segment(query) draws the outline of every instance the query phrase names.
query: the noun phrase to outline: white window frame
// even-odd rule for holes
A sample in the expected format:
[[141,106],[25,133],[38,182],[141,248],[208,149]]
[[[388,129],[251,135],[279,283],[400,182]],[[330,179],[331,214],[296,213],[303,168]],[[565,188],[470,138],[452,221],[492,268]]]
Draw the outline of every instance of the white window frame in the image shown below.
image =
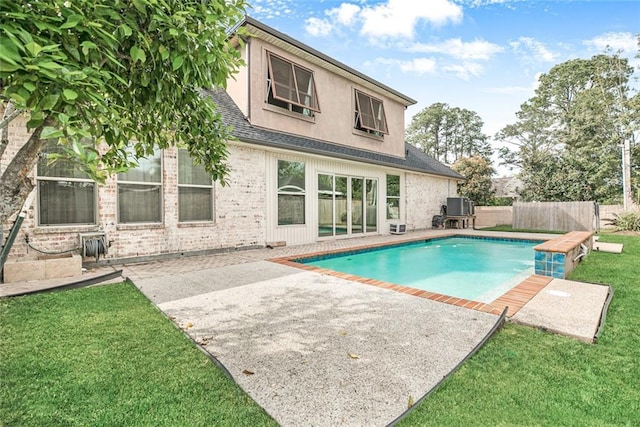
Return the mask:
[[[390,174],[386,174],[386,201],[387,209],[386,216],[387,220],[397,220],[401,218],[401,205],[400,201],[401,197],[401,179],[400,175]],[[389,176],[398,177],[398,196],[393,195],[389,195]],[[390,217],[389,202],[391,200],[397,200],[398,214],[397,218]]]
[[[163,179],[164,167],[163,163],[164,161],[163,150],[155,150],[154,157],[157,153],[160,159],[159,181],[147,182],[141,181],[121,180],[121,174],[118,174],[116,180],[117,218],[118,224],[127,225],[150,224],[162,224],[163,220],[164,210]],[[120,214],[120,206],[122,202],[120,196],[120,191],[121,187],[132,186],[132,185],[141,186],[152,188],[157,187],[159,192],[158,221],[123,221]],[[132,167],[129,171],[136,169]]]
[[[307,212],[307,198],[306,200],[307,192],[306,188],[307,170],[306,164],[304,161],[292,160],[278,159],[276,163],[276,185],[279,185],[280,162],[295,163],[302,164],[303,170],[304,171],[303,180],[305,186],[304,188],[293,185],[286,185],[277,188],[276,205],[277,218],[276,218],[278,226],[297,226],[304,225],[308,222],[306,218]],[[303,201],[303,205],[302,222],[285,223],[281,223],[280,214],[280,196],[290,196],[301,197]]]
[[[182,152],[191,158],[191,168],[201,168],[204,172],[204,166],[195,164],[186,149],[178,149],[178,163],[177,167],[178,171],[178,184],[177,182],[178,190],[178,222],[181,223],[209,222],[213,222],[215,217],[214,186],[213,180],[210,180],[209,185],[197,184],[184,184],[180,182],[180,170],[181,164],[179,160],[180,154]],[[211,217],[207,219],[196,219],[184,220],[180,218],[180,188],[194,188],[209,189],[210,198],[209,202],[211,209]]]
[[[97,195],[97,185],[95,181],[89,177],[83,178],[79,178],[60,176],[56,176],[40,175],[40,167],[38,164],[36,168],[37,202],[37,222],[38,226],[47,227],[62,227],[73,226],[96,225],[97,223],[98,212]],[[43,215],[41,209],[46,206],[42,202],[41,182],[46,182],[69,183],[87,183],[92,185],[93,189],[93,222],[78,222],[52,223],[43,223],[42,220]],[[46,157],[46,152],[47,146],[45,146],[45,151],[39,155]]]

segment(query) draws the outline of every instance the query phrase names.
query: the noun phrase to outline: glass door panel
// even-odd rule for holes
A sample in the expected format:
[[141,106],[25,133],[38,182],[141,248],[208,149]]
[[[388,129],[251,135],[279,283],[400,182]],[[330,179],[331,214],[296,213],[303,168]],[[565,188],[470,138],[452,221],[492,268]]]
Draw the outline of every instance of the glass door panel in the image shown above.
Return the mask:
[[363,178],[351,178],[351,230],[352,234],[362,233],[363,231],[364,210],[363,195]]
[[333,175],[318,174],[318,236],[321,237],[334,236],[334,181]]
[[367,179],[366,182],[366,191],[365,196],[366,206],[365,210],[366,216],[366,232],[377,232],[377,201],[378,197],[377,190],[377,180]]
[[348,200],[347,196],[348,192],[347,177],[339,176],[335,176],[335,188],[334,192],[335,196],[335,235],[343,235],[348,233],[348,215],[347,204]]

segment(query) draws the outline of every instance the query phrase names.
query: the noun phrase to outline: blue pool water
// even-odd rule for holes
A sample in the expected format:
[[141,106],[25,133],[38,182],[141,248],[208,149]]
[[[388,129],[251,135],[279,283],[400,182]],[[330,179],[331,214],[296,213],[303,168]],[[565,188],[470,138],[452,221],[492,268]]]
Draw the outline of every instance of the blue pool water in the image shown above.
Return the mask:
[[297,261],[327,269],[457,297],[488,303],[494,300],[533,273],[534,261],[534,248],[540,241],[527,241],[458,237],[450,237],[370,250],[357,253],[336,254]]

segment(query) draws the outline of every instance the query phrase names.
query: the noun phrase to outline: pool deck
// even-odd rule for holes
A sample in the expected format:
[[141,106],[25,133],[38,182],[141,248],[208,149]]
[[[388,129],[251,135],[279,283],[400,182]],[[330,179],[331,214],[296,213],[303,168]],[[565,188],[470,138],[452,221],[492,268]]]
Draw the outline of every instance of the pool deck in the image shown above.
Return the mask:
[[[533,275],[490,304],[416,289],[399,285],[332,271],[293,262],[294,258],[313,256],[350,250],[374,248],[392,244],[399,244],[418,240],[452,236],[482,236],[498,238],[537,240],[548,240],[559,237],[555,234],[498,232],[464,229],[443,229],[438,230],[419,230],[400,235],[378,235],[336,240],[326,240],[309,244],[223,253],[206,256],[180,257],[173,259],[137,264],[126,264],[122,266],[104,266],[82,274],[92,278],[122,268],[124,276],[133,280],[163,273],[172,274],[176,272],[201,270],[214,267],[245,263],[256,260],[266,260],[288,266],[334,276],[344,279],[392,290],[435,301],[498,315],[508,306],[507,317],[513,316],[545,286],[550,282],[551,278]],[[63,287],[68,287],[69,282],[79,282],[84,278],[63,278],[49,280],[0,284],[0,297],[19,295]],[[153,265],[153,272],[137,273],[139,265]]]

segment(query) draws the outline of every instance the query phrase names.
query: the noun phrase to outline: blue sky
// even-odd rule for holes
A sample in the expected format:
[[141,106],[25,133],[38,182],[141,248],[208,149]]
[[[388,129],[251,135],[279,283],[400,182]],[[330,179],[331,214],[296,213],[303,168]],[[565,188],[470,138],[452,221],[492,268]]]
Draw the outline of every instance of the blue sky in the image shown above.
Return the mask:
[[413,115],[435,102],[445,102],[452,106],[476,111],[485,122],[484,132],[491,137],[504,126],[514,122],[520,105],[533,96],[538,76],[547,72],[555,65],[574,58],[588,58],[604,51],[608,46],[631,59],[636,69],[640,71],[640,62],[634,56],[638,50],[635,35],[640,33],[640,0],[543,0],[302,0],[248,0],[252,6],[248,11],[249,15],[415,99],[419,103],[407,109],[405,120],[408,126]]

